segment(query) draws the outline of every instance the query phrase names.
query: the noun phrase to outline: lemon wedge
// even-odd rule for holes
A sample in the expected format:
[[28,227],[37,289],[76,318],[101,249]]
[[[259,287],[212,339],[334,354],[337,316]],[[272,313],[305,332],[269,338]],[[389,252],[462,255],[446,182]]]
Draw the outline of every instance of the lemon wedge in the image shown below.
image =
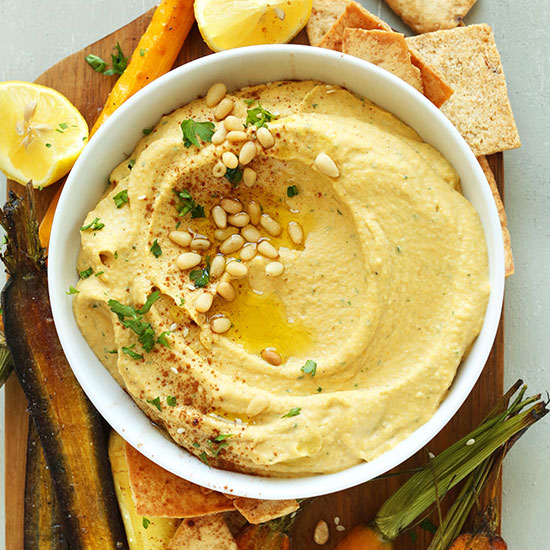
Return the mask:
[[88,139],[88,125],[78,110],[68,99],[58,92],[50,88],[27,82],[8,81],[0,83],[0,170],[9,178],[23,184],[31,180],[35,188],[48,186],[58,180],[69,172]]
[[305,25],[311,13],[312,0],[195,0],[194,9],[199,29],[205,41],[212,50],[218,51],[250,45],[263,44],[285,43],[291,40]]

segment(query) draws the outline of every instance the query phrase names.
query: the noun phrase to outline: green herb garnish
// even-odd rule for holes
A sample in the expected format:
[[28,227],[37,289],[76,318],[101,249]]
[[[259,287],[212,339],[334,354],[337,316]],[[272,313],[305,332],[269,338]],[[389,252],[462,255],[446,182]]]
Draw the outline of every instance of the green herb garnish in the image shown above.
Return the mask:
[[160,397],[158,396],[152,400],[147,400],[147,403],[149,403],[153,405],[160,411],[162,411]]
[[180,216],[184,216],[188,213],[191,213],[191,219],[201,218],[205,217],[205,213],[204,206],[197,203],[195,201],[188,190],[179,191],[173,190],[178,198],[179,202],[176,206]]
[[151,522],[150,520],[145,517],[143,517],[142,522],[143,528],[146,529],[148,528]]
[[296,416],[300,414],[301,408],[302,407],[295,407],[291,409],[289,409],[291,410],[280,418],[288,418]]
[[65,293],[68,295],[79,294],[77,293],[81,292],[72,286],[70,286],[68,291]]
[[176,406],[177,402],[177,399],[173,396],[168,396],[166,399],[167,404],[172,407]]
[[206,454],[204,451],[199,455],[199,459],[206,464],[209,468],[211,467]]
[[228,168],[224,176],[231,184],[234,188],[238,187],[242,179],[243,174],[243,170],[238,166],[232,169]]
[[172,332],[168,331],[163,331],[159,336],[157,340],[157,342],[165,347],[170,349],[170,345],[167,339],[167,336]]
[[132,359],[137,360],[143,359],[143,355],[137,353],[131,350],[135,347],[135,343],[131,346],[127,347],[123,347],[121,348],[123,352],[124,353],[132,358]]
[[90,267],[85,270],[80,272],[79,275],[81,279],[86,279],[92,275],[93,274],[93,270],[92,267]]
[[158,243],[158,239],[155,239],[152,246],[151,246],[150,250],[154,256],[158,258],[161,254],[162,256],[162,250],[159,244]]
[[124,204],[129,202],[128,195],[128,191],[129,190],[125,189],[113,196],[113,200],[117,208],[121,208]]
[[197,135],[205,142],[210,142],[215,130],[215,125],[211,122],[198,122],[191,119],[186,119],[180,125],[182,130],[184,146],[188,148],[193,145],[200,147]]
[[151,134],[153,130],[151,128],[147,128],[142,130],[143,135],[147,135]]
[[136,162],[135,159],[131,159],[128,164],[127,166],[129,170],[132,170],[135,165]]
[[287,187],[287,195],[290,199],[291,198],[298,195],[299,193],[299,191],[296,185],[292,185]]
[[102,229],[105,225],[106,224],[100,222],[98,217],[97,217],[89,224],[81,227],[79,231],[84,231],[89,229],[98,230]]
[[85,57],[86,62],[97,72],[102,73],[104,72],[107,66],[106,62],[102,58],[94,54],[90,54]]
[[246,126],[254,125],[259,128],[265,126],[269,122],[277,117],[262,107],[258,101],[258,106],[252,109],[247,110]]
[[189,275],[194,284],[196,288],[201,288],[205,286],[209,283],[210,279],[210,258],[211,257],[207,256],[205,261],[206,265],[204,268],[191,271]]
[[306,374],[311,374],[312,377],[314,377],[316,373],[317,364],[315,361],[308,359],[304,365],[302,366],[300,370]]
[[245,99],[243,100],[244,102],[247,106],[251,106],[256,100],[255,98],[251,98],[249,99]]
[[97,72],[106,75],[121,75],[127,67],[128,60],[129,58],[125,57],[118,41],[115,47],[116,53],[111,55],[112,68],[107,69],[107,63],[100,57],[91,53],[85,57],[86,62]]
[[51,143],[47,143],[44,145],[48,148],[51,148],[52,146],[52,144]]

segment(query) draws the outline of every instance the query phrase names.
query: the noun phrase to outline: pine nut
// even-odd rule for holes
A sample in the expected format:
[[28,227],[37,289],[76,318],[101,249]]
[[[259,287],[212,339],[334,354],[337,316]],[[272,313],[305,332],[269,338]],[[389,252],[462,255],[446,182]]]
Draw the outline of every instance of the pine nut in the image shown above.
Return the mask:
[[195,307],[196,311],[200,313],[204,313],[208,311],[211,307],[213,302],[213,296],[210,292],[205,292],[200,295],[195,302]]
[[239,155],[239,161],[241,165],[245,165],[250,163],[256,155],[257,151],[256,144],[252,141],[247,141],[241,148]]
[[297,245],[301,245],[303,243],[304,235],[303,229],[299,223],[294,221],[288,222],[288,230],[289,236],[293,243]]
[[234,102],[232,99],[225,97],[227,98],[222,99],[220,103],[216,107],[214,111],[214,115],[217,120],[221,120],[225,118],[232,110],[234,106]]
[[274,138],[269,129],[265,127],[260,127],[257,131],[256,135],[258,140],[263,147],[267,149],[273,146],[275,142]]
[[227,301],[233,301],[236,297],[236,292],[232,284],[225,281],[221,281],[217,286],[217,294]]
[[236,214],[229,215],[227,219],[228,223],[234,226],[242,228],[248,225],[250,221],[250,216],[245,212],[240,212]]
[[169,233],[169,239],[175,243],[183,247],[188,247],[191,242],[192,238],[191,234],[186,231],[173,231]]
[[318,154],[316,158],[314,163],[316,168],[322,173],[330,177],[335,178],[339,176],[339,171],[336,165],[333,160],[330,156],[323,152]]
[[248,261],[252,259],[256,254],[257,247],[255,243],[251,243],[249,242],[244,245],[240,252],[240,258],[245,261]]
[[220,161],[219,161],[214,165],[213,169],[213,173],[214,177],[218,178],[222,178],[225,174],[227,170],[227,167]]
[[260,224],[269,234],[273,236],[277,236],[281,234],[282,228],[280,224],[268,214],[262,214],[260,218]]
[[213,259],[211,263],[210,270],[210,278],[216,278],[222,275],[224,271],[225,267],[225,259],[223,255],[217,254]]
[[318,545],[323,545],[327,543],[329,539],[329,530],[328,525],[325,520],[320,520],[316,525],[314,531],[313,537],[314,541]]
[[242,236],[238,234],[234,234],[225,240],[219,247],[220,251],[224,254],[230,254],[240,249],[244,245],[244,240]]
[[207,106],[211,108],[219,104],[225,96],[227,91],[225,84],[219,82],[212,85],[209,89],[206,96],[206,102]]
[[243,131],[239,131],[231,130],[227,135],[227,140],[232,143],[240,142],[245,141],[248,139],[248,135]]
[[211,329],[214,333],[221,334],[227,332],[231,327],[231,320],[226,317],[218,317],[213,319],[210,325]]
[[227,214],[221,206],[217,205],[212,208],[211,214],[214,222],[218,228],[225,229],[227,226]]
[[262,240],[258,245],[257,249],[259,253],[268,258],[274,259],[278,257],[278,252],[274,246],[266,240]]
[[241,234],[246,241],[253,243],[257,242],[261,237],[260,231],[250,224],[245,226],[241,230]]
[[270,348],[266,348],[261,351],[261,356],[264,360],[273,365],[276,366],[280,365],[282,363],[282,359],[279,353],[277,353],[274,349]]
[[191,249],[204,251],[208,249],[209,248],[211,244],[209,240],[205,238],[194,238],[191,242],[190,247]]
[[230,169],[234,169],[238,167],[239,162],[238,158],[234,153],[227,151],[222,154],[222,161],[225,166]]
[[216,229],[214,232],[214,236],[217,240],[222,241],[224,241],[232,235],[233,235],[239,232],[238,228],[234,227],[228,227],[225,229]]
[[220,125],[219,127],[212,136],[211,140],[214,145],[221,145],[225,140],[227,136],[227,130],[224,125]]
[[246,210],[250,217],[252,225],[258,225],[260,222],[261,212],[261,208],[259,204],[255,201],[250,201],[247,206]]
[[229,214],[235,214],[242,211],[242,203],[235,199],[223,198],[220,203],[223,209]]
[[246,412],[247,417],[254,417],[260,414],[267,409],[270,403],[269,398],[263,394],[257,394],[252,398],[247,407]]
[[275,261],[267,264],[265,268],[265,272],[267,276],[275,277],[279,276],[283,273],[284,269],[284,265],[280,262]]
[[248,267],[244,263],[234,260],[236,261],[229,262],[226,266],[226,271],[232,278],[239,279],[245,278],[248,274]]
[[242,121],[237,117],[232,115],[229,115],[223,122],[224,126],[228,132],[233,131],[243,131],[244,127],[244,125]]
[[188,252],[182,254],[177,257],[176,263],[177,267],[181,270],[186,270],[190,269],[199,265],[202,259],[201,255],[197,253],[192,252]]
[[256,171],[249,167],[245,167],[243,171],[243,180],[244,184],[248,187],[252,187],[255,184],[257,176]]

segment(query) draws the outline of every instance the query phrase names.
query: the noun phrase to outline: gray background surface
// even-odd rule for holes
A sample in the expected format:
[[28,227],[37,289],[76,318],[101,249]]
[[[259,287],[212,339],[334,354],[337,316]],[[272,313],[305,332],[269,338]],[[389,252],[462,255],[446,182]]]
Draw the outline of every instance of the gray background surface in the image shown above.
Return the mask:
[[[493,27],[507,78],[509,93],[523,145],[522,149],[505,153],[506,203],[517,273],[507,281],[505,309],[505,362],[507,386],[521,376],[534,392],[550,389],[547,343],[550,325],[550,181],[550,102],[548,98],[550,87],[550,16],[548,0],[478,0],[465,23],[485,22]],[[154,0],[52,0],[0,0],[0,80],[20,80],[31,81],[56,62],[127,23],[154,5]],[[543,550],[549,548],[550,523],[547,518],[550,507],[550,422],[546,419],[528,433],[506,459],[504,473],[503,532],[511,550]],[[388,21],[396,29],[411,34],[381,0],[362,0],[365,6]],[[4,499],[0,497],[0,549],[4,549]],[[0,437],[0,481],[4,479],[3,441]],[[5,180],[0,173],[0,196],[5,196]],[[0,422],[3,427],[3,392],[0,396]]]

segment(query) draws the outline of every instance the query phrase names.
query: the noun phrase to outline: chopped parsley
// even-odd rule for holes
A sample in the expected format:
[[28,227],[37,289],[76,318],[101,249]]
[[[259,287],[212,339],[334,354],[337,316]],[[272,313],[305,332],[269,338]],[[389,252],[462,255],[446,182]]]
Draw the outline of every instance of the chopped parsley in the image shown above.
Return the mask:
[[128,164],[127,166],[129,170],[132,170],[134,166],[136,161],[134,160],[136,159],[131,159]]
[[287,187],[287,195],[290,199],[291,198],[298,195],[299,193],[299,191],[296,185],[292,185]]
[[177,402],[177,399],[173,396],[168,396],[166,399],[167,404],[172,407],[176,406]]
[[250,106],[256,101],[255,98],[251,98],[249,99],[245,99],[243,100],[246,105],[249,106]]
[[158,239],[155,239],[152,246],[151,246],[150,250],[154,256],[158,258],[161,254],[162,256],[162,250],[159,244],[158,243]]
[[302,366],[300,370],[306,374],[311,374],[312,377],[314,377],[316,373],[317,364],[315,361],[308,359],[304,365]]
[[151,128],[147,128],[142,130],[143,135],[147,135],[151,134],[153,130]]
[[124,346],[121,348],[123,352],[124,353],[132,358],[132,359],[137,360],[143,359],[143,355],[136,353],[131,349],[135,347],[135,343],[134,345],[128,347],[124,347]]
[[200,147],[197,136],[201,138],[205,142],[210,142],[215,130],[215,125],[211,122],[198,122],[191,119],[186,119],[180,125],[182,130],[184,146],[188,148],[193,145]]
[[93,276],[98,277],[104,274],[105,272],[103,271],[99,271],[101,272],[98,272]]
[[286,414],[281,417],[282,418],[288,418],[296,416],[300,414],[301,408],[299,407],[295,407],[291,409]]
[[101,230],[104,226],[105,228],[105,224],[100,222],[98,217],[96,217],[91,223],[84,226],[80,227],[80,231],[84,231],[90,229],[97,230]]
[[196,202],[188,190],[179,191],[173,190],[178,198],[179,202],[176,206],[180,216],[184,216],[188,213],[191,213],[191,219],[201,218],[205,218],[205,213],[204,206],[197,203]]
[[128,195],[128,191],[129,190],[125,189],[113,196],[113,200],[117,208],[121,208],[124,204],[129,202]]
[[199,455],[199,459],[206,464],[209,468],[211,467],[207,456],[205,452],[204,451]]
[[243,170],[238,166],[232,169],[228,168],[225,173],[224,176],[231,184],[234,188],[238,187],[242,179],[243,174]]
[[200,288],[205,287],[209,283],[210,279],[210,258],[211,257],[207,256],[205,262],[206,264],[204,268],[199,269],[191,271],[189,275],[195,286],[195,287]]
[[51,148],[52,146],[52,144],[51,143],[47,143],[44,145],[48,148]]
[[258,106],[252,109],[247,110],[246,126],[254,125],[258,128],[265,127],[267,123],[276,118],[276,116],[268,111],[262,107],[258,101]]
[[157,342],[165,347],[170,349],[170,345],[167,339],[167,337],[170,333],[170,331],[163,331],[159,336],[157,340]]
[[143,49],[142,47],[139,52],[140,56],[142,56],[143,57],[148,50],[148,48]]
[[97,72],[102,73],[104,72],[107,66],[106,62],[102,58],[94,54],[90,54],[85,57],[86,62]]
[[162,411],[160,397],[158,396],[152,400],[147,400],[147,403],[149,403],[153,405],[160,411]]
[[85,270],[80,272],[79,275],[81,279],[86,279],[92,275],[93,274],[93,270],[92,267],[90,267]]
[[151,522],[148,518],[144,517],[143,516],[142,522],[143,528],[146,529],[148,528]]
[[227,439],[233,436],[233,434],[221,434],[212,440],[206,440],[209,447],[211,456],[216,458],[221,451],[225,448],[229,446]]
[[81,292],[72,286],[70,286],[68,291],[65,293],[68,295],[79,294],[77,293]]
[[322,387],[318,387],[316,391],[319,393],[323,392],[322,391]]
[[111,54],[112,68],[107,69],[107,63],[100,57],[91,53],[85,57],[86,62],[97,72],[106,75],[122,75],[126,68],[127,68],[128,58],[124,56],[120,45],[118,42],[114,48],[116,50],[115,54]]

